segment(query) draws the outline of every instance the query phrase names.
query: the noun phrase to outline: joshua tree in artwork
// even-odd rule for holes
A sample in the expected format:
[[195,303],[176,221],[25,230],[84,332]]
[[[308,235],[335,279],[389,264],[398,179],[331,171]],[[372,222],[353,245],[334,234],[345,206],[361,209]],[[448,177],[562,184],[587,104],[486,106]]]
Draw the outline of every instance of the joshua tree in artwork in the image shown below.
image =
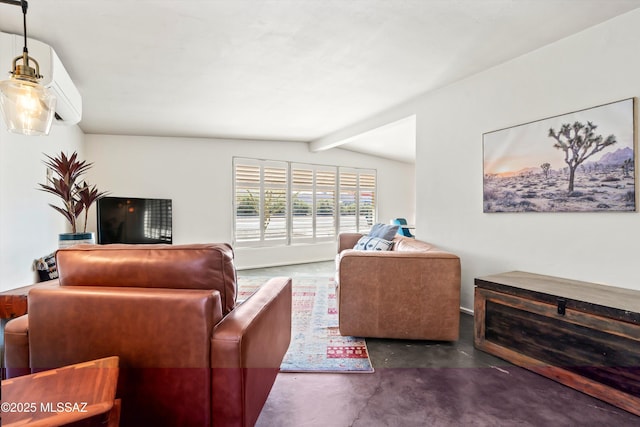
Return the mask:
[[550,163],[544,163],[540,166],[542,169],[546,179],[548,179],[549,175],[549,172],[551,167]]
[[549,131],[549,136],[555,140],[554,147],[560,149],[565,153],[564,160],[569,168],[569,180],[568,191],[572,192],[574,189],[575,172],[578,166],[593,155],[601,151],[605,148],[616,143],[616,136],[610,135],[605,138],[601,135],[596,135],[595,131],[598,126],[588,121],[586,125],[577,121],[573,124],[563,124],[557,133],[552,127]]

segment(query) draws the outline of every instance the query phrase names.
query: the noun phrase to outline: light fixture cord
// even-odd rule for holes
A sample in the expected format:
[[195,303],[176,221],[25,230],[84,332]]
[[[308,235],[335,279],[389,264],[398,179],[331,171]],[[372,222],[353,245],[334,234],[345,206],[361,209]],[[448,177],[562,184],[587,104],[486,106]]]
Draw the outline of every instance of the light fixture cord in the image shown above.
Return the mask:
[[21,0],[21,6],[23,14],[23,23],[24,43],[23,52],[28,54],[27,43],[27,24],[26,17],[28,6],[28,4],[26,0]]

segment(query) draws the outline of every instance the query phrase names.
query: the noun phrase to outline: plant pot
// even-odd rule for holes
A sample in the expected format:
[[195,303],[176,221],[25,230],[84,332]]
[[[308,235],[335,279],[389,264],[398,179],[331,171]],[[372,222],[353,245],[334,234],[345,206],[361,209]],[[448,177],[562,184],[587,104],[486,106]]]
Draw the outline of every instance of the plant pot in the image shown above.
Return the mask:
[[64,248],[72,246],[78,244],[95,244],[95,233],[91,232],[85,233],[63,233],[59,234],[59,248]]

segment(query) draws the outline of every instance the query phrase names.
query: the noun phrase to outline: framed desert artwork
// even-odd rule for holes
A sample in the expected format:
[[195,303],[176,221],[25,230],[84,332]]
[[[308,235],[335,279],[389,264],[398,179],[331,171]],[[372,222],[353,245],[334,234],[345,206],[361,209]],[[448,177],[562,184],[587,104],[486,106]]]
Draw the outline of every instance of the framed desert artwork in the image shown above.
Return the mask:
[[483,134],[483,212],[605,212],[636,211],[634,99],[632,98]]

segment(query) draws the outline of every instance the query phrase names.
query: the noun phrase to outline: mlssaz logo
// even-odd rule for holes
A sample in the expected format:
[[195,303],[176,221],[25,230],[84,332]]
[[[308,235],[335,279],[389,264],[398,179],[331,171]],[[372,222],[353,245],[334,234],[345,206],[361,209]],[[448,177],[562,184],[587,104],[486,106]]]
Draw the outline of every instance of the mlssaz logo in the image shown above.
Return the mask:
[[54,413],[87,413],[87,402],[42,402],[40,406],[41,406],[41,412]]

